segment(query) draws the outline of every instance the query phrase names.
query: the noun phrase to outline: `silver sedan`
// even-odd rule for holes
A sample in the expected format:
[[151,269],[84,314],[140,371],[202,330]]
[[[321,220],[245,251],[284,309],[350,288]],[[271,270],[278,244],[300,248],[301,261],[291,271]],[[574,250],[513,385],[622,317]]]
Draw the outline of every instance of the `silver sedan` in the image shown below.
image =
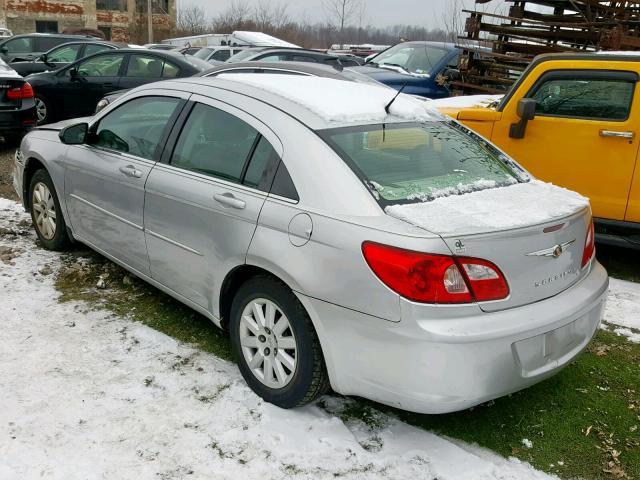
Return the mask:
[[575,193],[534,180],[515,162],[460,124],[427,110],[424,103],[381,87],[316,77],[238,74],[224,78],[192,78],[146,85],[130,92],[93,117],[48,125],[28,133],[16,155],[14,184],[34,222],[39,241],[48,249],[61,250],[74,241],[84,243],[227,329],[243,376],[254,391],[268,401],[287,409],[307,403],[328,390],[364,397],[407,410],[436,414],[463,409],[529,386],[559,371],[586,347],[600,322],[609,279],[594,257],[593,227],[588,201]]

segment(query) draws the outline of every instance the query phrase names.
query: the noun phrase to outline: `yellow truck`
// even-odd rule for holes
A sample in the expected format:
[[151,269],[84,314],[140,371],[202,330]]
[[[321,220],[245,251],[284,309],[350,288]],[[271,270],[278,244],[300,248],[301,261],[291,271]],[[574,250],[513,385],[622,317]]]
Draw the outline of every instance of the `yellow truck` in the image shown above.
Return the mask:
[[637,159],[640,128],[640,53],[606,52],[602,54],[550,54],[537,57],[503,98],[455,97],[432,102],[434,106],[492,141],[540,179],[577,191],[590,198],[596,225],[597,237],[601,242],[623,246],[640,247],[640,163]]

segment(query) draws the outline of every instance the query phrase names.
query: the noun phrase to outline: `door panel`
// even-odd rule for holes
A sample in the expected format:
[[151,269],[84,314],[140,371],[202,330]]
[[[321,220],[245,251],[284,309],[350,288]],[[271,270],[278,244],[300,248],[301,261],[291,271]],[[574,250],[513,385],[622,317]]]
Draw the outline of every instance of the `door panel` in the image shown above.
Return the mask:
[[[542,79],[535,85],[523,84],[504,110],[501,120],[497,121],[493,129],[492,140],[538,178],[581,193],[590,199],[594,216],[619,220],[624,220],[638,149],[638,136],[640,132],[636,121],[640,113],[640,90],[637,83],[614,77],[606,78],[607,71],[571,71],[561,71],[555,76],[546,77],[532,72],[529,76]],[[510,125],[519,121],[516,111],[518,100],[523,97],[521,91],[529,92],[525,96],[535,98],[538,103],[536,117],[527,124],[524,139],[509,138]]]
[[135,98],[106,114],[90,127],[90,145],[69,146],[67,157],[67,167],[65,181],[65,194],[72,227],[75,234],[116,257],[141,273],[149,274],[149,265],[144,233],[144,188],[147,178],[160,154],[167,129],[183,104],[181,98],[156,96],[152,95]]
[[170,165],[158,164],[147,180],[145,203],[145,227],[152,277],[156,280],[216,315],[219,307],[214,300],[228,271],[244,263],[247,251],[256,227],[259,214],[267,194],[263,185],[252,188],[242,184],[248,158],[257,159],[257,145],[264,137],[280,154],[282,148],[277,138],[268,128],[246,113],[222,103],[193,95],[192,100],[197,101],[177,142]]

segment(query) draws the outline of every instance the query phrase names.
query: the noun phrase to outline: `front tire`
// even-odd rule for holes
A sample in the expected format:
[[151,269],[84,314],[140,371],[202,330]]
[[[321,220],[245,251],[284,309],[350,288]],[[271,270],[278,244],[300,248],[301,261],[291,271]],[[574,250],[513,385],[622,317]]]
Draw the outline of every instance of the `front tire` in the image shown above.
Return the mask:
[[252,390],[266,401],[282,408],[293,408],[313,401],[328,390],[329,382],[322,352],[318,338],[309,316],[300,302],[285,284],[267,275],[254,277],[241,286],[235,297],[231,308],[230,327],[232,347],[243,377]]
[[61,251],[68,249],[71,242],[67,232],[66,224],[62,214],[56,191],[50,176],[46,170],[40,169],[35,172],[30,182],[29,191],[29,204],[32,220],[38,237],[43,246],[48,250]]

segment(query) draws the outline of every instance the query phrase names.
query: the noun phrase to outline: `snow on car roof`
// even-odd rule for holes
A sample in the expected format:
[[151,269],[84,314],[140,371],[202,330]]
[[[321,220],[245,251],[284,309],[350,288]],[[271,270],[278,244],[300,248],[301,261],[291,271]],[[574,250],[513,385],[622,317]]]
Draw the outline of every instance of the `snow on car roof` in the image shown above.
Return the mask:
[[466,96],[459,96],[427,101],[428,105],[433,108],[464,108],[487,107],[497,102],[501,101],[504,95],[470,95]]
[[[304,107],[329,123],[383,122],[388,116],[384,108],[397,93],[387,87],[320,77],[282,75],[274,74],[221,74],[217,78],[241,82],[276,95]],[[441,120],[445,117],[422,101],[401,93],[390,108],[390,115],[406,120],[427,121]]]
[[387,214],[421,227],[433,233],[444,235],[472,234],[500,230],[505,230],[540,224],[575,213],[590,206],[588,199],[577,193],[554,185],[536,180],[532,180],[528,182],[435,199],[428,202],[389,206],[385,209]]
[[243,31],[234,31],[232,36],[241,41],[246,42],[255,46],[268,46],[281,47],[300,48],[299,46],[261,32]]

